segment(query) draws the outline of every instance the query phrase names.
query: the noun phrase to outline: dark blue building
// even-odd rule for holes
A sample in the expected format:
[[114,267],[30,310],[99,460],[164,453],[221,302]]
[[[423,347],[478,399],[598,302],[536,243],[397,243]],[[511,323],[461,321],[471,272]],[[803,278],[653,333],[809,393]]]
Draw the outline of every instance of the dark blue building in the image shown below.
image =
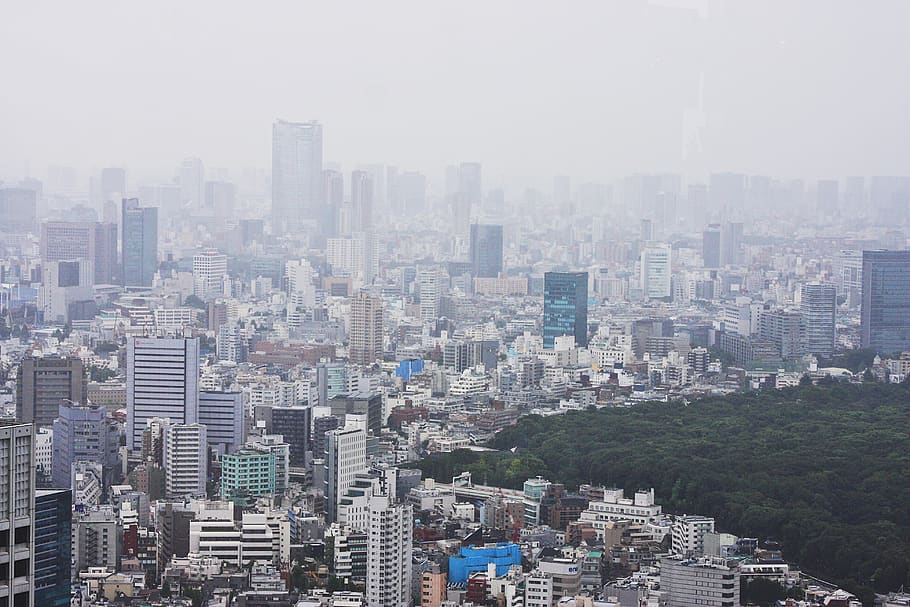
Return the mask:
[[503,270],[503,225],[493,225],[471,224],[470,229],[470,262],[474,278],[497,278]]
[[901,251],[863,251],[862,269],[861,343],[863,348],[870,348],[887,355],[910,350],[910,249]]
[[69,607],[71,588],[71,533],[72,499],[70,489],[36,490],[35,499],[35,522],[34,605],[42,607]]
[[556,337],[571,335],[575,337],[576,346],[587,347],[587,332],[588,272],[546,272],[544,278],[544,298],[543,343],[545,349],[553,349]]

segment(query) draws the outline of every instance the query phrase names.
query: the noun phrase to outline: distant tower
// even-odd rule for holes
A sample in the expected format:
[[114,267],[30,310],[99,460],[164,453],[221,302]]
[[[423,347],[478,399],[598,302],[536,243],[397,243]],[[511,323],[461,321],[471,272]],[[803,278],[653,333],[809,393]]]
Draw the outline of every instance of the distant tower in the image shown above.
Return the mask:
[[645,297],[649,299],[665,299],[671,297],[671,247],[667,244],[654,244],[644,248],[641,253],[640,268],[640,281]]
[[351,198],[353,215],[352,222],[352,232],[361,231],[371,231],[373,222],[373,210],[374,188],[372,177],[365,171],[353,171],[351,175]]
[[805,339],[804,351],[809,354],[830,359],[834,354],[836,334],[835,319],[837,292],[835,285],[819,284],[807,284],[802,286],[801,293],[801,304],[800,308],[805,326],[804,341]]
[[718,225],[712,223],[702,234],[702,250],[703,266],[706,268],[717,268],[721,267],[721,233]]
[[587,322],[588,272],[546,272],[544,278],[544,299],[543,338],[544,348],[550,349],[554,348],[556,336],[574,335],[576,346],[587,347]]
[[122,232],[121,239],[122,261],[122,280],[124,286],[143,287],[151,286],[158,267],[158,209],[154,207],[140,207],[138,198],[122,200]]
[[472,270],[474,278],[496,278],[503,270],[503,225],[492,225],[472,224],[470,228],[470,261],[472,265]]
[[196,209],[201,208],[205,205],[205,175],[203,163],[199,158],[185,158],[181,164],[179,170],[180,197],[182,203]]
[[301,228],[306,220],[316,217],[322,198],[323,160],[322,125],[317,122],[296,123],[279,120],[273,124],[272,153],[272,210],[273,232],[282,233]]
[[382,299],[368,294],[364,291],[360,291],[352,298],[350,317],[349,350],[349,357],[352,364],[367,366],[373,364],[377,361],[382,359],[383,316]]

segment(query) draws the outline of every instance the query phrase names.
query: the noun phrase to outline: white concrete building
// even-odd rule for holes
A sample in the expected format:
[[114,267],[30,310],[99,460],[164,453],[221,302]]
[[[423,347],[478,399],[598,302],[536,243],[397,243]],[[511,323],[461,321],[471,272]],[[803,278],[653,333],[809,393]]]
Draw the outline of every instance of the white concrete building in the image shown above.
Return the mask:
[[590,522],[597,532],[599,538],[603,538],[605,523],[612,521],[626,521],[642,525],[654,522],[661,516],[662,508],[654,503],[654,490],[636,492],[633,499],[625,498],[622,489],[605,489],[604,501],[594,501],[590,502],[587,509],[581,513],[580,521]]
[[729,567],[724,559],[704,558],[691,560],[677,557],[661,559],[660,585],[662,593],[667,596],[667,604],[676,607],[740,607],[740,574],[738,569]]
[[674,554],[689,557],[703,556],[705,552],[705,534],[714,532],[714,526],[715,522],[713,518],[696,515],[686,515],[675,518],[671,533],[671,547]]
[[215,250],[206,250],[193,256],[193,291],[195,296],[205,301],[224,295],[224,278],[227,274],[227,256]]

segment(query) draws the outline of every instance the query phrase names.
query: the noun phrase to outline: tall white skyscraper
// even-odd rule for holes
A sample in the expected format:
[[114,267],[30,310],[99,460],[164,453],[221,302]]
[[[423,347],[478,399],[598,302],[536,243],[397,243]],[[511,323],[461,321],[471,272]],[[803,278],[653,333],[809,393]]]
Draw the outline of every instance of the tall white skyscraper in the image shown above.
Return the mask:
[[420,319],[424,322],[429,322],[434,320],[438,317],[440,293],[438,272],[435,268],[434,269],[421,270],[418,275],[418,284],[420,304]]
[[642,250],[640,264],[640,282],[645,298],[650,299],[669,298],[671,294],[671,247],[667,244],[649,245]]
[[142,443],[141,437],[149,419],[156,417],[170,419],[172,424],[192,424],[198,422],[199,396],[199,343],[197,338],[131,338],[127,341],[127,447],[132,451],[138,451]]
[[194,295],[204,301],[224,295],[224,279],[227,274],[227,256],[213,249],[209,249],[193,256],[193,264]]
[[165,476],[166,493],[168,498],[180,498],[188,496],[204,496],[206,492],[207,464],[207,445],[206,426],[199,424],[173,424],[169,423],[164,426],[163,457]]
[[317,122],[296,123],[279,120],[273,124],[272,153],[272,218],[274,232],[281,233],[300,228],[308,218],[315,221],[322,206],[322,183],[323,177],[322,154],[322,125]]
[[202,208],[205,204],[205,173],[203,164],[201,160],[197,158],[187,158],[182,161],[179,170],[179,178],[181,202],[189,205],[193,208]]
[[325,517],[327,523],[336,522],[338,514],[338,508],[340,501],[359,474],[365,473],[367,469],[366,446],[366,435],[362,428],[354,427],[347,427],[327,432],[325,436],[326,451],[325,456]]

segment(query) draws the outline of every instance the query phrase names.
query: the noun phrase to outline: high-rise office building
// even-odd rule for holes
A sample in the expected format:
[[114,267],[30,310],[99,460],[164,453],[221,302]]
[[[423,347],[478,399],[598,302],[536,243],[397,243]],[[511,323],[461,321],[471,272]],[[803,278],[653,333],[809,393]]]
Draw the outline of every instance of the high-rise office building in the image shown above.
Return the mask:
[[59,405],[63,402],[87,403],[87,389],[88,383],[83,362],[80,358],[28,357],[21,361],[17,378],[16,398],[17,402],[17,419],[24,423],[34,423],[39,426],[51,426],[58,415]]
[[205,207],[213,211],[217,217],[225,219],[233,216],[236,200],[236,194],[237,188],[235,184],[227,181],[207,181],[205,184]]
[[106,167],[101,170],[100,179],[100,188],[101,202],[105,203],[109,201],[117,202],[126,196],[126,172],[124,168],[118,167]]
[[336,522],[338,514],[338,508],[342,498],[354,482],[357,476],[367,471],[366,444],[366,434],[362,428],[349,427],[330,431],[325,433],[325,486],[324,490],[325,502],[325,517],[327,523]]
[[761,339],[774,345],[782,360],[794,360],[803,354],[804,333],[805,327],[801,313],[795,310],[773,309],[761,310],[759,321],[759,335]]
[[457,190],[451,197],[455,233],[466,235],[468,231],[472,213],[480,210],[482,199],[482,167],[480,163],[467,162],[461,164],[458,169],[458,181]]
[[193,255],[193,264],[194,295],[204,301],[224,295],[224,279],[227,274],[227,256],[213,249]]
[[121,267],[121,277],[124,286],[143,287],[151,286],[158,267],[158,209],[154,207],[140,207],[138,198],[122,200],[121,243],[122,262]]
[[322,207],[319,214],[322,233],[327,237],[332,237],[344,233],[339,221],[339,214],[344,203],[344,176],[339,170],[325,169],[322,175]]
[[576,346],[587,347],[587,332],[588,272],[546,272],[544,278],[544,299],[543,338],[544,348],[550,349],[554,348],[556,336],[574,335]]
[[8,559],[0,569],[0,585],[9,606],[34,607],[33,589],[35,569],[35,546],[33,537],[35,521],[35,477],[33,428],[31,424],[0,426],[0,487],[4,487],[0,501],[0,528],[4,529],[0,536],[0,550]]
[[743,235],[743,224],[739,222],[730,222],[723,224],[721,230],[721,251],[720,266],[736,265],[740,263]]
[[863,348],[870,348],[885,354],[890,354],[910,350],[910,250],[902,251],[862,251],[862,297],[861,320],[861,343]]
[[702,232],[702,250],[703,266],[706,268],[717,268],[721,267],[721,232],[718,225],[712,225]]
[[208,458],[206,432],[206,426],[197,423],[191,424],[169,423],[164,426],[163,456],[164,462],[166,494],[168,498],[175,499],[189,496],[202,497],[206,496],[206,483],[208,468]]
[[24,233],[35,229],[36,225],[37,203],[37,194],[35,190],[26,188],[0,188],[0,232]]
[[113,223],[57,221],[49,221],[41,224],[40,250],[42,261],[48,262],[79,259],[92,261],[94,274],[93,279],[94,284],[116,284],[118,277],[117,267],[118,262],[117,226]]
[[69,489],[37,490],[35,495],[34,558],[34,605],[42,607],[70,607],[72,534],[72,495]]
[[669,244],[655,244],[646,247],[641,251],[640,270],[640,282],[645,298],[650,299],[667,299],[671,297],[671,277],[672,273],[671,260],[672,251]]
[[352,232],[361,231],[370,231],[373,227],[374,184],[371,176],[367,171],[352,171],[351,178],[351,198],[353,215],[352,222]]
[[366,366],[371,365],[382,359],[383,349],[383,304],[382,299],[361,290],[356,293],[351,301],[349,341],[349,358],[351,363]]
[[195,338],[177,339],[155,338],[131,338],[127,341],[127,422],[126,431],[127,447],[132,451],[138,451],[142,444],[142,434],[149,420],[156,417],[170,419],[171,424],[192,424],[198,422],[199,406],[199,341]]
[[650,219],[640,219],[640,233],[639,238],[642,243],[647,243],[654,240],[654,230],[653,221]]
[[816,211],[821,214],[833,215],[839,213],[839,182],[836,180],[820,180],[817,182],[816,195]]
[[53,425],[52,477],[55,488],[71,488],[72,465],[79,461],[96,463],[102,466],[103,486],[108,487],[115,482],[119,463],[120,434],[116,422],[110,420],[104,407],[84,404],[60,403],[58,416]]
[[[256,407],[256,419],[264,421],[266,434],[280,434],[288,445],[288,464],[292,467],[306,467],[306,454],[311,448],[310,432],[312,423],[312,407],[304,405],[283,406],[261,405]],[[322,452],[316,452],[315,457],[322,457]]]
[[243,393],[237,392],[201,391],[199,397],[198,422],[206,426],[206,435],[208,447],[219,455],[236,451],[243,445],[245,438],[245,414],[243,402]]
[[290,122],[279,120],[273,124],[272,139],[272,212],[273,230],[277,233],[284,233],[290,230],[300,228],[308,218],[314,217],[321,205],[323,185],[323,162],[322,125],[317,122]]
[[837,294],[835,285],[823,284],[807,284],[802,286],[800,310],[802,315],[805,327],[803,352],[824,358],[830,358],[834,355],[836,336],[835,316],[837,304]]
[[561,212],[567,212],[571,211],[572,196],[571,195],[571,180],[569,176],[563,175],[556,175],[553,180],[553,203],[559,208]]
[[179,168],[179,178],[181,202],[193,208],[202,208],[205,204],[205,173],[203,164],[201,160],[197,158],[186,158],[182,162]]
[[474,278],[497,278],[503,270],[503,225],[470,224],[470,260]]

